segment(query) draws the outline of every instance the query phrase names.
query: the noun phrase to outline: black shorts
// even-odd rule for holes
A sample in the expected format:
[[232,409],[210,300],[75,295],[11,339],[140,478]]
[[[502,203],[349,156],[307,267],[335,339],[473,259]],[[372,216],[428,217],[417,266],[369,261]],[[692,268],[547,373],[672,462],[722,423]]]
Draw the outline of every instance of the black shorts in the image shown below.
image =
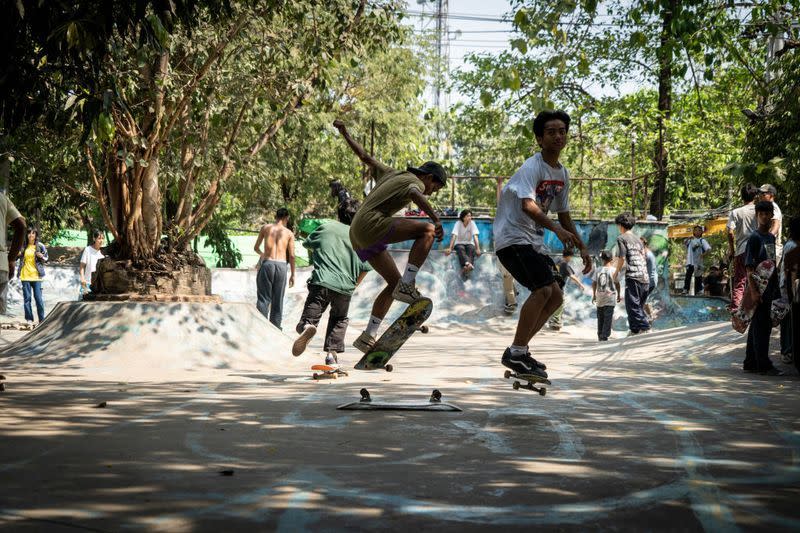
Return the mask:
[[547,255],[537,252],[532,245],[512,245],[496,251],[496,255],[501,263],[517,282],[532,291],[550,285],[557,280],[554,273],[555,267],[554,261]]

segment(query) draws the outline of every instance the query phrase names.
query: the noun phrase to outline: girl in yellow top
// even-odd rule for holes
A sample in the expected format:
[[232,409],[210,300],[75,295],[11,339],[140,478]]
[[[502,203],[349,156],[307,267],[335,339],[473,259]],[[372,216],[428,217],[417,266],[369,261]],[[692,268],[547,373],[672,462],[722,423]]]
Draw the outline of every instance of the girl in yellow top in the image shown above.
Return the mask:
[[33,317],[31,297],[35,298],[39,324],[44,320],[45,312],[42,294],[42,280],[45,275],[44,265],[48,260],[47,248],[39,240],[39,230],[32,226],[27,233],[27,241],[19,257],[18,276],[21,282],[23,291],[25,320],[33,323]]

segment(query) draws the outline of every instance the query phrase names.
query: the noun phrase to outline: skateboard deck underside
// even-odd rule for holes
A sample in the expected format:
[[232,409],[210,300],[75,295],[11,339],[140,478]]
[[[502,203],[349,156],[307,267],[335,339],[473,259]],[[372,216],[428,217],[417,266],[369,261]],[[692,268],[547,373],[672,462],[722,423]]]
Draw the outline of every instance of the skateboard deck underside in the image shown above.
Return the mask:
[[366,353],[353,368],[360,370],[371,370],[383,368],[390,359],[431,314],[432,310],[432,301],[427,298],[423,298],[417,302],[410,304],[407,308],[378,339],[373,349]]

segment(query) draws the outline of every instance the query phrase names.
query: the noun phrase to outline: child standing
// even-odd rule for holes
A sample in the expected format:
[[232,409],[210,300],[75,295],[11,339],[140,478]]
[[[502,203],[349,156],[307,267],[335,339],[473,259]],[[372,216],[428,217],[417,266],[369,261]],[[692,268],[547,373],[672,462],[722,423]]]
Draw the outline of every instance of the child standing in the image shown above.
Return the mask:
[[631,231],[636,222],[633,215],[625,213],[617,216],[615,220],[620,234],[617,240],[618,251],[614,279],[617,280],[622,267],[626,265],[625,290],[625,304],[628,317],[629,328],[632,335],[649,332],[650,324],[644,311],[644,305],[647,297],[649,282],[646,261],[646,255],[640,237]]
[[702,237],[703,233],[703,227],[698,225],[693,227],[693,237],[689,239],[685,242],[686,250],[686,271],[684,283],[684,294],[689,294],[692,276],[695,280],[694,295],[703,295],[703,284],[702,280],[703,270],[703,260],[705,255],[710,251],[711,247],[707,240]]
[[613,314],[615,306],[621,299],[620,294],[620,283],[614,279],[614,269],[611,263],[613,259],[612,255],[609,251],[603,250],[600,255],[603,266],[595,271],[593,278],[592,285],[593,294],[592,298],[592,302],[597,304],[598,336],[598,341],[607,341],[610,336],[613,319]]
[[745,290],[751,291],[751,295],[758,303],[751,320],[748,331],[745,359],[743,363],[744,372],[758,373],[766,375],[783,375],[783,372],[774,367],[769,357],[769,343],[772,326],[771,313],[772,301],[777,297],[778,277],[776,272],[771,276],[763,293],[759,294],[753,275],[759,264],[763,261],[770,260],[775,261],[775,237],[770,231],[772,225],[773,211],[773,203],[768,201],[759,201],[755,207],[756,218],[758,226],[751,234],[747,241],[745,252],[745,261],[744,265],[747,273],[747,285]]

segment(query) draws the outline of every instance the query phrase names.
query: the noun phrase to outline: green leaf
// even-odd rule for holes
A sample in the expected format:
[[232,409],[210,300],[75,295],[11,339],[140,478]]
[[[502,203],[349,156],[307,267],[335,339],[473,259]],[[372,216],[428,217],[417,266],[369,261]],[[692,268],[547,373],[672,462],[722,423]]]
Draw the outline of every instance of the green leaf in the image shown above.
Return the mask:
[[528,49],[526,40],[522,39],[514,39],[510,41],[510,43],[512,48],[517,50],[523,55],[527,54]]
[[74,105],[76,100],[77,100],[77,94],[71,94],[67,99],[63,109],[65,111],[67,110]]
[[486,92],[481,92],[480,96],[480,100],[484,107],[489,107],[492,103],[494,99],[492,95],[490,93]]

